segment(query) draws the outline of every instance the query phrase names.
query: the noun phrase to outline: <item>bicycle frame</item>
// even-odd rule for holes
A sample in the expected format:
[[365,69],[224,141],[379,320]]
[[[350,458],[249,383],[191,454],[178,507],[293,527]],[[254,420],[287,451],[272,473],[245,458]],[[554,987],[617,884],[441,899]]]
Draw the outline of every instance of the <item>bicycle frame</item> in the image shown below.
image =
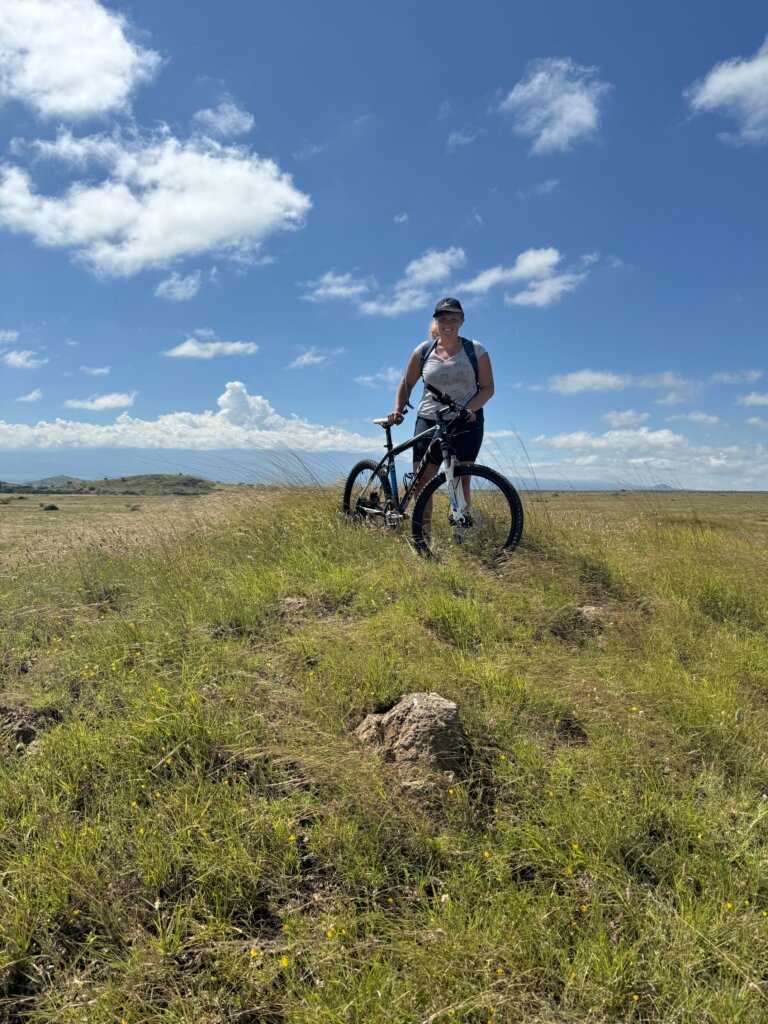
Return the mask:
[[[385,425],[386,439],[386,454],[376,467],[376,473],[380,472],[388,479],[395,509],[384,510],[381,515],[394,511],[399,517],[404,517],[408,506],[419,484],[429,460],[430,453],[436,444],[440,445],[442,456],[442,470],[445,474],[449,499],[453,510],[461,518],[465,514],[467,507],[463,487],[457,486],[454,478],[455,452],[447,439],[446,430],[446,422],[439,413],[437,422],[431,427],[398,446],[392,446],[391,425]],[[432,440],[428,446],[424,456],[412,474],[412,479],[405,489],[401,498],[399,493],[396,469],[396,457],[414,447],[419,440],[432,436]]]

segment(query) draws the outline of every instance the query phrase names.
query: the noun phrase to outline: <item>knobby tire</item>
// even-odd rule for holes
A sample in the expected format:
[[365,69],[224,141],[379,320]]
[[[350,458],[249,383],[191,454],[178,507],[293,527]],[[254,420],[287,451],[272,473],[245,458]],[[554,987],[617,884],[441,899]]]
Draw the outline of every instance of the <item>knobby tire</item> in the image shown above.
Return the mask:
[[[449,519],[450,507],[445,476],[442,471],[428,483],[417,499],[412,518],[412,537],[417,550],[422,554],[438,556],[450,548],[459,548],[486,563],[493,562],[516,547],[522,534],[524,517],[521,500],[516,490],[503,475],[488,467],[475,464],[465,464],[454,467],[455,479],[471,477],[470,505],[473,522],[469,528],[451,526]],[[429,505],[432,500],[431,524],[429,520]]]
[[384,516],[368,514],[368,509],[383,510],[392,497],[389,481],[377,468],[378,464],[372,460],[362,460],[353,467],[346,480],[343,495],[343,509],[344,513],[359,521],[378,521],[384,523]]

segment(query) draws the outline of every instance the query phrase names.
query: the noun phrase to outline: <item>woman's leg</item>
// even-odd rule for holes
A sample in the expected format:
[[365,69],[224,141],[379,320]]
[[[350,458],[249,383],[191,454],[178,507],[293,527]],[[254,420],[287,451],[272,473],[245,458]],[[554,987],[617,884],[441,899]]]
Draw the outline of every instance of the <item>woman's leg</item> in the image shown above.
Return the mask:
[[[414,492],[414,500],[418,499],[419,496],[424,487],[435,477],[440,468],[439,465],[428,463],[424,468],[423,473]],[[431,526],[432,504],[431,498],[425,508],[423,520],[424,528],[428,532]],[[418,461],[414,460],[413,468],[414,474],[418,466]]]

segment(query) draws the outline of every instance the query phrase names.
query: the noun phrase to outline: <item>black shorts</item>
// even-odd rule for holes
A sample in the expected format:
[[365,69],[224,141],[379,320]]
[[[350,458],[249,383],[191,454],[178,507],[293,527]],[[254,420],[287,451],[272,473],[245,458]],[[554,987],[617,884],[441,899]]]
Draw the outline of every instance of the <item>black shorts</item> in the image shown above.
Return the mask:
[[[458,419],[451,421],[448,425],[448,436],[455,451],[457,459],[461,462],[473,462],[478,456],[484,435],[483,409],[476,412],[476,420],[471,423]],[[424,456],[431,439],[426,438],[419,441],[414,445],[413,454],[414,462],[418,464]],[[414,435],[419,434],[435,424],[436,420],[418,417],[414,429]],[[435,446],[431,452],[429,462],[435,465],[439,465],[442,458],[439,446]]]

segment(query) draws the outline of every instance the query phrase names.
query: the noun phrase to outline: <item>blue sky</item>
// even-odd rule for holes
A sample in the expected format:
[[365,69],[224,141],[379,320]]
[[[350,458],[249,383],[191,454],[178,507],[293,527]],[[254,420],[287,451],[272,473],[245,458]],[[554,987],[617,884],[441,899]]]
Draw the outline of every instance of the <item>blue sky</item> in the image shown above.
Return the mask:
[[425,337],[435,300],[457,294],[468,313],[464,333],[485,343],[492,357],[497,393],[487,408],[485,457],[515,473],[565,485],[657,483],[716,489],[764,489],[768,471],[768,230],[768,16],[762,1],[621,4],[546,0],[536,4],[393,1],[386,5],[288,0],[281,4],[71,0],[0,0],[0,402],[0,480],[63,472],[84,476],[207,465],[213,477],[287,450],[341,467],[382,443],[370,421],[392,409],[395,386],[412,349]]

